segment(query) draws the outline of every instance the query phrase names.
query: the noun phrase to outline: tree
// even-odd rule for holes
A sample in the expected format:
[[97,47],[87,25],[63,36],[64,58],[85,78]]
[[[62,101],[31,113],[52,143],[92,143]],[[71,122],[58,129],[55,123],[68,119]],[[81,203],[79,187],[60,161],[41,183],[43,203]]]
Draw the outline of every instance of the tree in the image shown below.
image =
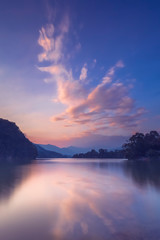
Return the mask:
[[149,149],[155,150],[158,151],[160,150],[160,136],[158,132],[156,131],[150,131],[150,133],[148,133],[145,135],[145,139],[143,140],[145,140],[146,148]]
[[128,142],[123,145],[124,153],[125,151],[125,156],[129,159],[135,159],[143,157],[155,157],[160,156],[160,136],[158,132],[156,131],[151,131],[150,133],[146,133],[145,135],[142,133],[137,133],[132,136],[128,141]]
[[137,133],[135,134],[129,139],[127,143],[126,143],[122,146],[125,152],[125,156],[130,159],[138,158],[139,157],[143,156],[145,152],[144,135],[143,133]]

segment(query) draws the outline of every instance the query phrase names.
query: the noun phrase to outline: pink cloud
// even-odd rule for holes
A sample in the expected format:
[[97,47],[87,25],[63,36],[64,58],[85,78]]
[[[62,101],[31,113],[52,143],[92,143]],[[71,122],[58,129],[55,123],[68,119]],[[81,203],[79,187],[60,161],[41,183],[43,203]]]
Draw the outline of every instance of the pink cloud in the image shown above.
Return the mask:
[[[103,79],[93,90],[91,90],[85,99],[79,101],[79,104],[70,104],[66,110],[64,116],[65,114],[64,121],[70,121],[71,124],[89,125],[89,131],[97,132],[101,131],[107,132],[109,127],[115,129],[120,127],[125,129],[134,128],[139,124],[140,119],[144,112],[144,110],[136,108],[135,106],[135,102],[129,95],[130,86],[126,86],[121,82],[113,82],[114,73],[117,69],[123,67],[122,63],[118,63],[108,71],[108,74],[104,77],[110,79],[110,82]],[[75,99],[76,99],[76,94],[74,95]],[[73,91],[76,89],[72,89]]]
[[53,25],[47,25],[46,28],[42,27],[38,41],[39,45],[43,48],[43,52],[39,56],[39,61],[50,61],[50,65],[46,67],[39,67],[39,70],[50,74],[51,76],[50,80],[45,82],[55,81],[57,85],[57,95],[53,101],[56,105],[56,102],[66,105],[65,111],[60,114],[51,117],[51,121],[60,121],[64,122],[64,126],[83,126],[78,130],[86,132],[92,131],[95,133],[101,133],[106,134],[110,128],[114,130],[120,128],[124,129],[135,128],[138,126],[140,119],[144,112],[137,108],[136,108],[134,99],[130,97],[129,91],[131,87],[130,84],[126,85],[120,80],[116,81],[115,78],[115,72],[119,69],[124,68],[124,64],[122,61],[118,61],[115,65],[108,70],[97,86],[92,89],[86,89],[85,81],[87,77],[88,69],[85,63],[81,70],[79,79],[75,79],[72,72],[72,69],[65,66],[64,61],[64,53],[63,49],[65,40],[65,36],[68,32],[69,28],[69,21],[66,17],[66,21],[62,22],[59,28],[59,34],[55,36],[55,29]]
[[66,33],[68,32],[69,28],[69,21],[68,17],[65,17],[64,21],[61,23],[59,29],[60,29],[60,33],[57,35],[55,35],[55,29],[53,24],[47,24],[46,27],[42,27],[40,31],[39,31],[40,33],[38,41],[38,44],[43,48],[43,52],[42,53],[38,55],[38,60],[41,62],[45,61],[49,61],[57,63],[59,61],[60,61],[63,56],[63,51],[62,53],[63,45],[63,41]]
[[85,89],[79,81],[74,79],[72,75],[72,71],[68,71],[63,65],[59,64],[60,65],[54,65],[47,67],[39,67],[39,70],[42,71],[50,73],[53,79],[53,81],[56,81],[57,85],[57,101],[58,101],[69,106],[73,106],[73,105],[77,104],[83,100],[86,95],[86,93]]
[[80,79],[82,81],[84,81],[87,77],[87,73],[88,69],[87,69],[85,64],[81,70]]

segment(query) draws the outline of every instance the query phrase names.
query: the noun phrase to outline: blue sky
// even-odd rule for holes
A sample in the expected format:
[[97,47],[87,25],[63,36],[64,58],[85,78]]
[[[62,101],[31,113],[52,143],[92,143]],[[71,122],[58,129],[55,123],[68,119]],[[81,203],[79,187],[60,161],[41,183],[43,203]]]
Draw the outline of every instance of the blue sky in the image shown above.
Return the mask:
[[81,0],[51,1],[6,1],[0,4],[0,27],[1,31],[0,44],[0,101],[1,117],[16,122],[32,141],[42,143],[49,143],[61,146],[73,145],[94,147],[99,146],[105,147],[121,145],[125,138],[137,131],[147,132],[154,129],[159,131],[160,109],[160,24],[160,1],[126,1],[85,1]]

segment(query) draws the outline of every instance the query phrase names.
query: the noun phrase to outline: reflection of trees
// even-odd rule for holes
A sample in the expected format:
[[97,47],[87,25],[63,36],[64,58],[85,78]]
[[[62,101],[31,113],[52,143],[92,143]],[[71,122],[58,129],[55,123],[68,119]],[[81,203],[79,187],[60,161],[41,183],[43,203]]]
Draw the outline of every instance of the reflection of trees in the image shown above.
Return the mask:
[[156,161],[147,161],[149,162],[143,161],[115,161],[111,162],[108,161],[104,162],[95,162],[97,163],[91,162],[90,164],[88,163],[90,167],[103,170],[103,169],[106,170],[112,171],[116,173],[123,171],[127,177],[131,178],[136,184],[142,187],[146,187],[150,185],[155,187],[160,190],[160,163]]
[[[26,175],[26,174],[28,175],[25,168],[23,168],[23,166],[13,165],[9,165],[3,166],[5,165],[1,166],[0,167],[0,200],[5,198],[5,199],[10,197],[10,196],[13,192],[16,187],[20,184]],[[25,171],[23,170],[25,169]]]
[[151,185],[159,189],[160,191],[160,163],[154,162],[145,162],[141,161],[135,162],[128,162],[128,161],[123,164],[123,168],[126,175],[131,177],[133,181],[137,184],[142,187],[147,187],[145,186]]

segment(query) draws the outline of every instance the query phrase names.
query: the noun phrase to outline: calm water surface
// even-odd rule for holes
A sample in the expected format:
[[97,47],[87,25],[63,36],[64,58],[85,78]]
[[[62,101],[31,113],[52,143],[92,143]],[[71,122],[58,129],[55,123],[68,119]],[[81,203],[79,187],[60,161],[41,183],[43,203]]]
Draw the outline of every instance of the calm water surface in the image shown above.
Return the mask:
[[0,167],[0,240],[92,240],[152,240],[160,240],[160,165],[141,163],[129,163],[125,160],[104,160],[80,159],[53,159],[51,160],[39,160],[29,165],[6,167]]

